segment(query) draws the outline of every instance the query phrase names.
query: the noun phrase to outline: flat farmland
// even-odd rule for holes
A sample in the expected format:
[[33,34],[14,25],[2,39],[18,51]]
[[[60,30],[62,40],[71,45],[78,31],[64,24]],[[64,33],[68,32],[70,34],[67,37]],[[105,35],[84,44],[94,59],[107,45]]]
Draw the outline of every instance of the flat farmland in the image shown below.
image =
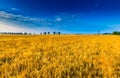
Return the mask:
[[116,78],[120,77],[120,36],[108,35],[25,35],[0,35],[0,78],[112,78]]

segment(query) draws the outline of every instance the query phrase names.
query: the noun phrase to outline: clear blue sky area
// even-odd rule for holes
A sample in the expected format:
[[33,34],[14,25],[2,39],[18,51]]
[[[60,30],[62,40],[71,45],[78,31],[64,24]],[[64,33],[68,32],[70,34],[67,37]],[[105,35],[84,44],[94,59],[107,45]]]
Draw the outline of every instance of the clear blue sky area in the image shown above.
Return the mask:
[[[55,31],[59,31],[63,33],[95,33],[99,30],[102,32],[106,32],[119,31],[120,29],[120,0],[0,0],[0,26],[1,30],[8,31],[13,31],[17,28],[16,32],[17,31],[19,32],[21,31],[22,33],[22,30],[30,32],[36,32],[51,31],[49,32]],[[9,29],[5,28],[5,26],[8,27],[9,25]]]

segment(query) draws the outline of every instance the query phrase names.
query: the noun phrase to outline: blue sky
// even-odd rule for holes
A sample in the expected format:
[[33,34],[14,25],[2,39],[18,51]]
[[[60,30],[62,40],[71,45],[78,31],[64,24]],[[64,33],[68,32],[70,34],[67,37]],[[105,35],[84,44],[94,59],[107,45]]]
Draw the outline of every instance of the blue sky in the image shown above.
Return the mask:
[[98,30],[102,31],[100,32],[102,33],[106,32],[119,31],[120,29],[120,4],[119,6],[120,1],[118,0],[0,0],[0,31],[3,32],[33,32],[37,33],[44,32],[51,32],[55,31],[65,33],[97,33]]

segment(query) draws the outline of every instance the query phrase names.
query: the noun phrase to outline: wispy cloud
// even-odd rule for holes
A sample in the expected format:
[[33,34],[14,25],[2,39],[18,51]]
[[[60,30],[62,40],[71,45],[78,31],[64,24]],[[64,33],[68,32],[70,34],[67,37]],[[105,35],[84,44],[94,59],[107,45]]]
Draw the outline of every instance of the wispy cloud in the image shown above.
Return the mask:
[[[47,31],[51,32],[56,31],[61,31],[56,28],[63,23],[64,23],[65,19],[64,17],[64,21],[62,17],[48,18],[34,18],[26,16],[13,14],[11,13],[9,13],[5,11],[0,11],[0,21],[2,21],[2,23],[0,25],[1,30],[0,31],[4,30],[5,31],[23,31],[24,33],[24,31],[28,32],[26,31],[30,32],[34,32],[32,31],[39,32],[43,32]],[[2,24],[5,23],[7,24]],[[7,30],[8,29],[10,30]],[[26,30],[27,29],[29,30]]]
[[[48,32],[47,31],[51,32],[55,31],[66,32],[70,31],[68,32],[72,32],[73,29],[77,29],[78,32],[77,26],[80,25],[80,27],[82,22],[77,23],[76,20],[77,19],[79,18],[79,15],[74,15],[76,14],[72,15],[67,14],[69,15],[67,15],[63,13],[57,15],[52,17],[48,17],[40,18],[27,16],[19,15],[13,13],[9,13],[5,11],[0,11],[0,21],[4,21],[3,22],[7,23],[7,25],[11,24],[15,26],[15,27],[28,29],[33,32],[33,31],[36,32],[46,32],[44,31]],[[74,28],[71,28],[72,27]]]
[[0,20],[3,21],[14,24],[21,26],[19,27],[33,28],[37,28],[35,27],[39,28],[37,27],[42,28],[55,28],[59,27],[59,26],[64,24],[71,23],[71,20],[73,19],[70,19],[74,17],[67,15],[69,16],[63,15],[61,15],[49,18],[35,18],[27,16],[19,15],[14,14],[6,12],[7,11],[0,11]]
[[8,22],[12,22],[16,24],[32,24],[30,25],[35,24],[40,24],[38,25],[45,23],[43,24],[47,23],[47,21],[43,19],[37,18],[33,18],[21,15],[17,15],[5,12],[6,11],[0,11],[0,20],[3,20]]
[[15,8],[10,8],[11,11],[19,11],[19,9]]
[[62,18],[58,17],[56,19],[57,23],[58,22],[62,21]]
[[0,22],[0,32],[30,32],[26,29],[25,29],[17,27],[14,26],[9,24],[9,25],[6,24],[2,22]]
[[67,20],[66,17],[55,17],[51,18],[53,17],[49,18],[34,18],[26,16],[13,14],[12,13],[8,13],[4,11],[0,11],[0,20],[5,21],[16,24],[22,25],[26,25],[26,28],[28,26],[32,27],[36,26],[37,27],[45,27],[43,26],[47,27],[45,26],[49,27],[53,27],[57,25],[61,22],[63,23],[69,21],[67,17]]
[[17,25],[12,24],[8,24],[4,22],[0,22],[0,32],[23,32],[34,33],[47,32],[52,32],[56,30],[54,29],[53,29],[46,27],[42,27],[32,28],[28,28],[20,27]]

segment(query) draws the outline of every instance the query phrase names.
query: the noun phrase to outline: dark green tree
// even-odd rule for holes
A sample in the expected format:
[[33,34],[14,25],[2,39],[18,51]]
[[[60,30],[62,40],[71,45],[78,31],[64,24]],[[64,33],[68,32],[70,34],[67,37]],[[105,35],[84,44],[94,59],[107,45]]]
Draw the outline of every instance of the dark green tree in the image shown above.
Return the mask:
[[44,36],[45,35],[48,33],[44,32]]
[[56,33],[57,32],[53,32],[54,36]]
[[48,32],[48,36],[50,33],[51,32]]
[[116,31],[115,31],[111,34],[116,35],[120,35],[120,32]]
[[62,33],[58,32],[58,36],[59,35]]

